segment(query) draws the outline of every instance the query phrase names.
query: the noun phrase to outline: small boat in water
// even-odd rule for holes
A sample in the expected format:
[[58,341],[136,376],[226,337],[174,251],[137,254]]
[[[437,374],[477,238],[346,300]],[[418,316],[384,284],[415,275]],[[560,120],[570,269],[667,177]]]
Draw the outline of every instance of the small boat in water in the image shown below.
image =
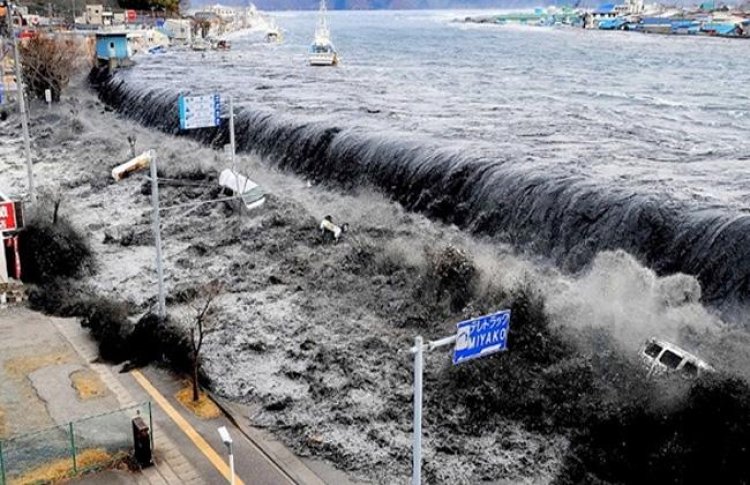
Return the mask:
[[309,59],[310,65],[315,66],[332,66],[338,64],[338,56],[330,38],[330,31],[327,25],[326,12],[326,0],[321,0],[320,5],[318,25],[315,32],[315,36],[312,44],[310,48]]
[[266,33],[265,38],[266,43],[281,43],[283,40],[283,36],[281,30],[275,23],[276,22],[271,22]]

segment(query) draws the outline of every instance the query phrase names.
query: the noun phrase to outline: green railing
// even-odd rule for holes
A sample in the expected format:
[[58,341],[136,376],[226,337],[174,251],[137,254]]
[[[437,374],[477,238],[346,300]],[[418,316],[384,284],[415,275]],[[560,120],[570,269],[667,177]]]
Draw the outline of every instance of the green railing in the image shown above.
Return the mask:
[[111,412],[84,418],[62,425],[47,428],[28,433],[16,435],[0,441],[0,485],[42,484],[66,478],[97,469],[105,468],[132,454],[133,446],[132,419],[139,416],[152,428],[151,401]]

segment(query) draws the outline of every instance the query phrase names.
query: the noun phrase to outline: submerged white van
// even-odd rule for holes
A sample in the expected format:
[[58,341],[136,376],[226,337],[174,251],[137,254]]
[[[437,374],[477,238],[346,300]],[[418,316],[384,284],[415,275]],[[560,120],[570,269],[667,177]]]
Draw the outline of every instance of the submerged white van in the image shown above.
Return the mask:
[[640,355],[644,361],[649,367],[648,375],[650,376],[670,372],[676,372],[687,378],[694,378],[706,372],[715,371],[707,362],[677,346],[668,342],[654,338],[650,338],[645,344]]

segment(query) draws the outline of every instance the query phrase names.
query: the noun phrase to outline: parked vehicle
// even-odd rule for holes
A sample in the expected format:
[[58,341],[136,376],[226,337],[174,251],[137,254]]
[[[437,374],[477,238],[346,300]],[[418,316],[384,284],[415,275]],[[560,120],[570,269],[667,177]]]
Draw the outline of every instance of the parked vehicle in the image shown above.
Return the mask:
[[699,376],[704,373],[715,371],[706,361],[686,351],[678,346],[662,340],[651,338],[645,344],[640,355],[644,361],[649,367],[648,375],[650,376],[672,372],[678,373],[684,377],[689,378],[694,378]]

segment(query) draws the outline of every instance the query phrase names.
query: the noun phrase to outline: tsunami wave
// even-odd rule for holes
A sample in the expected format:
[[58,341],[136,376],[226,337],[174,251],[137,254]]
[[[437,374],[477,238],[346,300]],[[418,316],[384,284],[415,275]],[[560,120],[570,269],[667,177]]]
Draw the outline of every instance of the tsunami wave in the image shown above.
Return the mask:
[[[498,160],[470,147],[445,147],[434,141],[374,133],[363,129],[331,126],[321,122],[302,122],[277,113],[245,107],[236,109],[235,122],[237,151],[255,152],[281,169],[293,171],[319,183],[330,184],[347,189],[363,185],[375,187],[408,209],[460,228],[552,259],[562,269],[573,273],[586,267],[601,250],[624,249],[660,275],[683,273],[693,275],[701,282],[704,301],[726,311],[746,301],[750,282],[750,215],[739,211],[702,205],[698,202],[672,199],[619,186],[606,185],[577,174],[556,174],[526,166],[509,159]],[[139,122],[171,134],[189,136],[216,147],[228,143],[227,123],[217,128],[180,132],[175,108],[179,92],[168,88],[134,89],[123,79],[94,73],[91,78],[102,100],[120,113]]]

